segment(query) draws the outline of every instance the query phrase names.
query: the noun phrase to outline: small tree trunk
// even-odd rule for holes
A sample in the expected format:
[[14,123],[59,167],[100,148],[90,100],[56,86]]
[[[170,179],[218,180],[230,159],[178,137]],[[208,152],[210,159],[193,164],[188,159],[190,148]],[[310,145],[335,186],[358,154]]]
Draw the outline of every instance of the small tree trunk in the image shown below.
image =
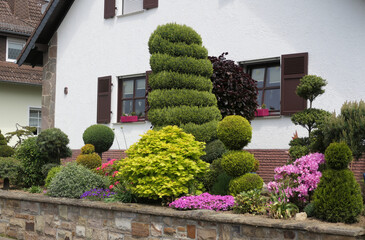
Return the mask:
[[3,190],[9,190],[10,187],[9,178],[4,178],[3,186]]

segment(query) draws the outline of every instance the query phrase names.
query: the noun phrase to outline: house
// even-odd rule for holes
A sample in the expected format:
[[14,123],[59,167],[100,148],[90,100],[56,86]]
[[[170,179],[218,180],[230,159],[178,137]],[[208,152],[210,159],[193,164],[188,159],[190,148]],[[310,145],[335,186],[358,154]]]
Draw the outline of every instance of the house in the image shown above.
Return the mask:
[[[116,130],[116,140],[111,149],[125,149],[138,140],[139,136],[151,128],[151,124],[143,118],[146,100],[144,96],[137,94],[146,90],[146,72],[150,70],[148,48],[147,44],[149,37],[158,25],[174,22],[190,26],[202,35],[203,43],[211,56],[217,56],[224,52],[229,52],[228,58],[238,62],[259,81],[260,93],[259,103],[265,103],[271,109],[269,117],[258,117],[252,121],[253,137],[248,147],[252,151],[260,151],[269,156],[278,153],[281,160],[293,135],[297,130],[299,136],[306,136],[306,130],[291,123],[290,115],[305,108],[307,103],[295,95],[295,89],[301,77],[307,74],[315,74],[327,79],[326,93],[316,99],[313,106],[327,110],[339,112],[341,106],[345,100],[359,100],[365,96],[364,72],[365,46],[365,2],[361,0],[348,1],[334,0],[315,1],[285,0],[276,1],[264,0],[257,1],[239,0],[182,0],[178,1],[164,0],[92,0],[65,1],[53,0],[48,7],[47,12],[28,41],[18,61],[18,65],[44,66],[44,86],[51,86],[43,89],[42,128],[57,127],[61,129],[69,136],[71,149],[78,149],[83,146],[82,134],[87,127],[95,123],[105,124]],[[139,121],[134,123],[120,123],[120,117],[125,113],[134,112],[143,114]]]
[[[45,2],[42,0],[1,0],[0,3],[0,116],[0,129],[4,135],[7,132],[15,131],[17,126],[33,126],[37,128],[35,134],[39,133],[41,126],[41,108],[42,74],[42,67],[37,67],[33,68],[29,66],[18,67],[16,60],[27,40],[37,24],[41,16],[41,10],[42,6]],[[9,143],[12,145],[17,141],[14,139]]]

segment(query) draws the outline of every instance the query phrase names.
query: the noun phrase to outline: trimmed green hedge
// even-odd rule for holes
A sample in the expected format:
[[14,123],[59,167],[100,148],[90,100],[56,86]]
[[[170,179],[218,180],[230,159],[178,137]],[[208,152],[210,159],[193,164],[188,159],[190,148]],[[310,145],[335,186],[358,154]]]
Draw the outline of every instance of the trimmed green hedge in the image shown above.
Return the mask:
[[170,23],[158,26],[156,30],[151,34],[148,45],[150,46],[152,41],[156,36],[160,36],[164,39],[165,39],[171,42],[183,42],[187,44],[194,44],[201,45],[202,43],[202,39],[200,35],[194,30],[192,28],[185,25],[181,25],[174,23]]
[[151,55],[150,59],[150,63],[152,71],[157,73],[163,71],[172,71],[182,73],[193,74],[202,76],[206,77],[210,77],[213,73],[213,68],[211,62],[207,59],[197,59],[190,57],[183,56],[181,57],[175,57],[165,54],[156,53],[156,54]]
[[175,72],[167,71],[163,71],[158,73],[152,73],[149,77],[149,84],[152,89],[173,89],[171,88],[180,89],[195,89],[199,91],[206,91],[211,92],[213,86],[211,80],[208,78],[191,74],[184,74]]
[[214,120],[212,121],[198,125],[193,123],[189,123],[180,125],[180,129],[181,128],[187,133],[194,135],[196,140],[198,141],[205,142],[209,142],[214,140],[217,139],[217,129],[218,121]]
[[207,58],[208,54],[208,52],[206,48],[202,46],[195,44],[188,45],[182,42],[174,43],[162,38],[161,36],[155,36],[149,43],[149,50],[151,54],[159,53],[163,53],[168,54],[172,56],[186,56],[195,58],[199,59],[203,59]]
[[171,107],[160,109],[150,109],[149,112],[148,117],[151,122],[153,126],[176,125],[185,124],[191,122],[197,124],[201,124],[209,122],[213,120],[220,120],[221,116],[220,112],[218,108],[214,106],[208,107],[186,106],[181,106],[177,107]]
[[151,108],[160,108],[178,106],[184,105],[189,106],[216,106],[217,102],[215,95],[211,93],[205,91],[201,91],[184,89],[179,89],[163,90],[157,89],[148,94],[148,101]]

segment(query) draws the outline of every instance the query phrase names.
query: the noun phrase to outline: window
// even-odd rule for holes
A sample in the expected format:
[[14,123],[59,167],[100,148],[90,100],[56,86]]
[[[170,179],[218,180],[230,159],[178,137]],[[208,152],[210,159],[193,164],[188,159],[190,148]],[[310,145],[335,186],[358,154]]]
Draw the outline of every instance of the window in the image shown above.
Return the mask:
[[25,41],[20,39],[17,39],[7,38],[7,46],[6,57],[6,61],[12,62],[16,62],[17,57],[19,56],[25,44]]
[[117,15],[125,15],[144,11],[142,10],[146,10],[159,7],[158,6],[158,0],[104,0],[104,18],[107,19],[112,18],[114,17],[116,13],[116,8],[117,10]]
[[258,93],[258,105],[261,106],[265,103],[267,110],[268,108],[271,114],[280,113],[280,84],[281,80],[280,67],[280,63],[272,63],[270,64],[249,66],[249,73],[253,79],[257,81]]
[[133,113],[139,116],[139,119],[145,119],[146,99],[146,87],[147,83],[145,73],[140,75],[136,75],[129,77],[128,76],[124,77],[119,77],[118,84],[118,121],[120,121],[120,116],[123,116],[125,114],[129,115]]
[[143,0],[118,0],[117,3],[117,15],[125,15],[129,14],[143,11]]
[[33,135],[38,135],[41,131],[41,109],[39,108],[30,108],[29,111],[29,126],[37,128]]

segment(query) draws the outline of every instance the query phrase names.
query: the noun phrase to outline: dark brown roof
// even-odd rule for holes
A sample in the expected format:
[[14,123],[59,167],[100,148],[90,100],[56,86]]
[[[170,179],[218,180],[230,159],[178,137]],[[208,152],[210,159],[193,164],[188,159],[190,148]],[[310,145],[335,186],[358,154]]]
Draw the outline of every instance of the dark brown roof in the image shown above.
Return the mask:
[[45,1],[43,0],[0,0],[0,31],[4,31],[26,35],[30,35],[40,19],[42,15],[41,12],[41,8]]
[[36,85],[42,85],[42,68],[38,67],[33,68],[29,66],[24,66],[20,67],[16,64],[11,62],[4,62],[0,61],[0,82],[8,82],[25,84]]

